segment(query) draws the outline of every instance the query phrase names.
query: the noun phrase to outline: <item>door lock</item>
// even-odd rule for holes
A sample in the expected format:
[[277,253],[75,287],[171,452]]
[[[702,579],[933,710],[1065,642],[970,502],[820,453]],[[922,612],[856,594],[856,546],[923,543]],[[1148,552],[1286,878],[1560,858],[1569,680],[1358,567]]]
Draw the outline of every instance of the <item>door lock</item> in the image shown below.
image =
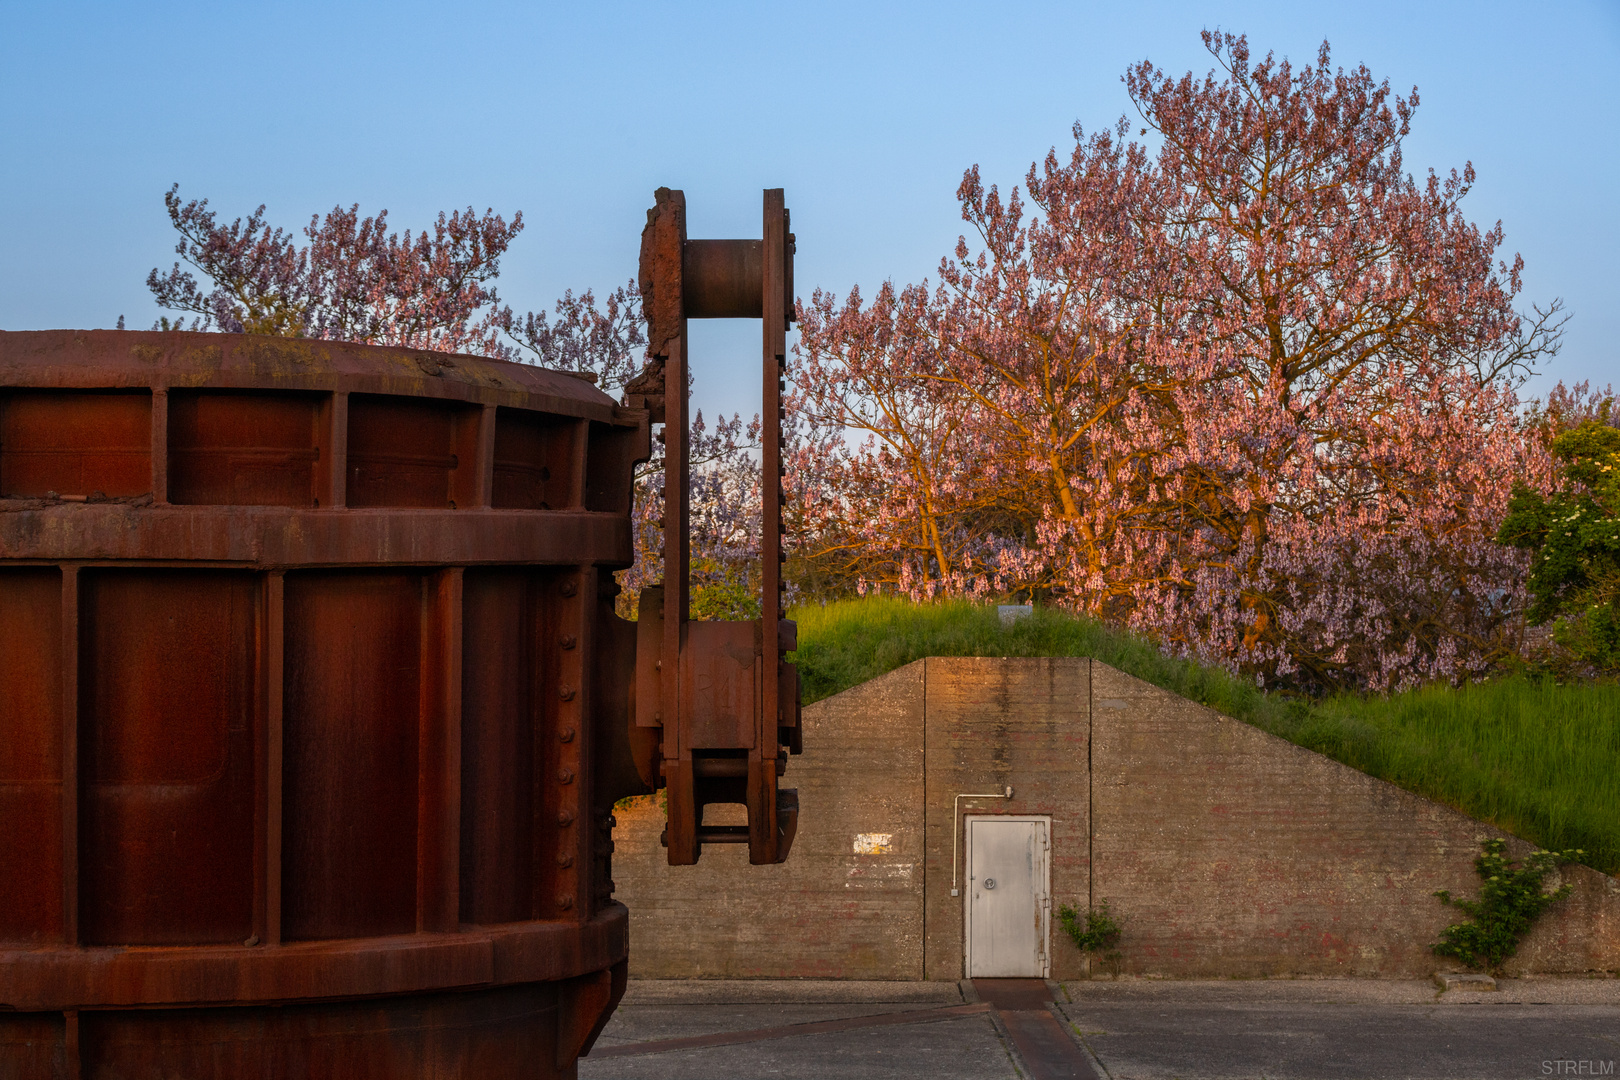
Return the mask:
[[995,879],[991,878],[986,878],[984,882],[984,888],[988,890],[994,889],[996,885]]

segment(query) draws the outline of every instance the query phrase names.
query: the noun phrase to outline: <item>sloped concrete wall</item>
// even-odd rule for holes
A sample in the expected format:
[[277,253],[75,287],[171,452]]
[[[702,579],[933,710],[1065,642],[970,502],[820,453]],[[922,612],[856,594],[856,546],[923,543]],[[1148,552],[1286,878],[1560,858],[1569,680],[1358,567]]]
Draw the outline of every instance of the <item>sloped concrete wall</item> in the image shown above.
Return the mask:
[[[1432,894],[1442,888],[1467,897],[1478,893],[1473,863],[1483,839],[1507,835],[1474,819],[1095,662],[1092,666],[1093,895],[1127,918],[1121,951],[1124,973],[1181,977],[1305,975],[1427,975],[1442,965],[1428,947],[1461,913],[1440,904]],[[1509,970],[1559,972],[1620,969],[1620,881],[1582,867],[1564,870],[1577,894],[1548,912],[1528,936]],[[1522,855],[1534,846],[1512,837],[1509,850]]]
[[[652,800],[618,815],[614,877],[631,912],[631,971],[640,977],[738,977],[961,978],[963,900],[949,896],[954,795],[1014,787],[1015,798],[966,804],[964,810],[1052,816],[1054,902],[1080,906],[1106,899],[1126,923],[1118,959],[1098,966],[1110,973],[1156,977],[1319,975],[1424,976],[1442,966],[1427,948],[1456,914],[1431,896],[1440,887],[1471,896],[1478,887],[1472,864],[1482,838],[1505,835],[1484,824],[1092,661],[1080,659],[929,658],[805,709],[806,754],[792,761],[786,783],[799,788],[803,814],[792,856],[783,867],[749,867],[741,847],[710,847],[697,867],[667,867],[658,839],[662,815]],[[1584,868],[1567,868],[1576,894],[1547,914],[1528,937],[1509,970],[1544,972],[1620,971],[1620,881]],[[1081,977],[1089,962],[1063,938],[1053,920],[1053,977]],[[1511,838],[1516,855],[1532,846]]]

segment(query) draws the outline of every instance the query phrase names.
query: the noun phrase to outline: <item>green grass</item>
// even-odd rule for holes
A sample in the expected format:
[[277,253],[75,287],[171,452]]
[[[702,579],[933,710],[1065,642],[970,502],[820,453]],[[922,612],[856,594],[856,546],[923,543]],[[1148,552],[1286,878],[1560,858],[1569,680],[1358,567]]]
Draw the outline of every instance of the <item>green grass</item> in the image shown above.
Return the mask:
[[793,609],[799,628],[798,666],[808,704],[926,656],[1083,656],[1092,658],[1552,849],[1584,848],[1584,863],[1612,874],[1620,872],[1620,687],[1612,682],[1562,684],[1515,675],[1456,689],[1438,685],[1388,697],[1340,696],[1310,703],[1268,694],[1217,668],[1165,657],[1151,642],[1046,608],[1004,630],[993,607],[961,602],[915,604],[885,597]]

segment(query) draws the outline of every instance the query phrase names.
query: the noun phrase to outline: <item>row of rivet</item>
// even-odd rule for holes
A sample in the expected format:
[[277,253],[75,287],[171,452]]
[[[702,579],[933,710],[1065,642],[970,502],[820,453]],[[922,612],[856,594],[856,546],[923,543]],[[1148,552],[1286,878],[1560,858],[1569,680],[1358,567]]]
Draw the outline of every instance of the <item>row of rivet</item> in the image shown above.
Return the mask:
[[[560,831],[557,864],[560,870],[569,871],[575,866],[575,855],[565,848],[572,834],[567,832],[576,819],[576,810],[565,805],[558,808],[557,824]],[[573,684],[584,672],[570,672],[562,669],[573,657],[565,655],[559,663],[559,699],[565,703],[574,702],[577,692]],[[560,787],[559,802],[578,789],[571,786],[575,776],[574,761],[558,760],[557,776]],[[569,720],[577,721],[577,717],[559,716],[558,739],[564,749],[560,754],[572,755],[577,728]],[[558,909],[564,912],[571,911],[575,905],[575,898],[570,888],[572,875],[562,874],[559,879],[556,900]],[[564,633],[559,636],[558,647],[565,654],[572,653],[578,642],[573,633]],[[578,584],[570,577],[560,582],[559,591],[564,598],[572,598],[578,593]]]
[[597,830],[594,858],[596,869],[596,885],[592,893],[594,907],[599,908],[611,899],[616,887],[611,875],[611,857],[614,847],[612,835],[616,820],[611,811],[598,809],[594,814]]

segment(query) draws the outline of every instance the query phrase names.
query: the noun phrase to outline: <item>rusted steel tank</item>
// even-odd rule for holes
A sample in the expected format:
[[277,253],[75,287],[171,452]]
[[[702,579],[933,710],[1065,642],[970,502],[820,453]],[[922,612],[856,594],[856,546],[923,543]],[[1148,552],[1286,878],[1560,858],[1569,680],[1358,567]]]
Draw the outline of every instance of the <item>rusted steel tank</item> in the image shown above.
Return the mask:
[[218,334],[54,331],[0,334],[0,1075],[24,1077],[567,1077],[623,991],[627,912],[610,898],[611,803],[646,788],[625,745],[635,674],[635,625],[613,618],[613,571],[631,562],[630,471],[649,451],[648,412],[623,408],[583,379],[522,365],[399,349]]

